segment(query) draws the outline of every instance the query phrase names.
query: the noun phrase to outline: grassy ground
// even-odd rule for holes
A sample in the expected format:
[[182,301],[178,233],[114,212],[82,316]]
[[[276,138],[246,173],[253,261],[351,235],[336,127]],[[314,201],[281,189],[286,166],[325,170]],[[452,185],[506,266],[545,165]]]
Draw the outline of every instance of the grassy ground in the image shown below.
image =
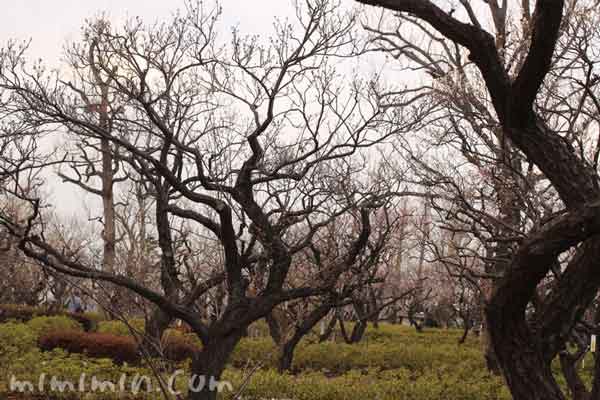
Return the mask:
[[[347,400],[353,399],[475,400],[510,399],[509,395],[501,379],[489,375],[485,369],[478,340],[471,337],[464,346],[456,344],[461,332],[453,330],[429,330],[418,335],[412,328],[382,324],[379,329],[370,328],[363,342],[353,345],[330,342],[318,344],[310,336],[297,348],[293,373],[281,375],[275,371],[277,350],[268,337],[244,339],[237,349],[222,379],[231,382],[233,390],[223,390],[221,398],[231,399],[241,390],[245,399],[272,398],[306,400]],[[72,391],[68,394],[50,393],[57,397],[101,399],[110,398],[160,398],[155,383],[151,394],[131,395],[131,385],[137,375],[152,377],[154,373],[149,367],[119,366],[106,359],[93,359],[77,354],[68,354],[61,350],[42,352],[35,345],[40,328],[31,324],[8,323],[0,325],[0,362],[5,368],[0,381],[0,395],[9,393],[11,378],[33,382],[37,394],[40,374],[46,374],[44,392],[49,393],[51,375],[62,381],[70,380],[78,391],[78,382],[84,373],[85,394]],[[124,393],[91,391],[91,377],[118,383],[124,373],[126,377]],[[173,377],[173,371],[180,369],[174,379],[177,388],[183,391],[189,382],[185,371],[189,369],[189,362],[184,362],[164,372],[166,379]]]
[[[463,345],[457,344],[461,331],[431,329],[419,334],[412,328],[382,324],[378,329],[370,327],[362,343],[351,345],[335,342],[317,343],[312,336],[302,342],[297,349],[292,373],[281,375],[276,372],[277,349],[268,337],[248,338],[243,340],[236,350],[222,379],[231,383],[231,389],[222,391],[221,399],[233,399],[236,393],[241,392],[244,399],[348,400],[361,399],[392,400],[509,400],[510,396],[501,378],[490,376],[486,371],[478,338],[471,338]],[[160,398],[158,381],[152,378],[154,372],[147,366],[115,365],[110,359],[93,359],[80,354],[68,354],[61,350],[42,352],[36,346],[37,338],[46,325],[30,321],[30,323],[0,323],[0,364],[3,371],[0,377],[0,399],[61,398],[108,399],[117,398]],[[177,388],[184,392],[188,384],[189,361],[175,365],[164,366],[163,375],[166,380],[173,379]],[[119,387],[120,379],[124,379],[125,392],[90,390],[93,375],[100,381],[111,381]],[[26,395],[10,394],[11,379],[31,382],[36,387]],[[146,376],[152,379],[152,392],[131,394],[137,376]],[[75,389],[60,393],[50,390],[52,375],[60,380],[74,382]],[[45,374],[43,394],[38,390],[41,374]],[[77,392],[83,373],[84,393]],[[107,326],[108,330],[120,328]]]

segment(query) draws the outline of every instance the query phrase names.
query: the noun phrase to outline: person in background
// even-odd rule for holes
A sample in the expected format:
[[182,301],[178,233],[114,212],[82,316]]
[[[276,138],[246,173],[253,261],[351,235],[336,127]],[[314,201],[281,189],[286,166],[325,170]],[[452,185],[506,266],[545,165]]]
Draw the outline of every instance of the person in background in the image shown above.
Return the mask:
[[77,313],[83,313],[84,311],[82,300],[78,291],[75,291],[70,297],[68,301],[67,307],[70,312]]

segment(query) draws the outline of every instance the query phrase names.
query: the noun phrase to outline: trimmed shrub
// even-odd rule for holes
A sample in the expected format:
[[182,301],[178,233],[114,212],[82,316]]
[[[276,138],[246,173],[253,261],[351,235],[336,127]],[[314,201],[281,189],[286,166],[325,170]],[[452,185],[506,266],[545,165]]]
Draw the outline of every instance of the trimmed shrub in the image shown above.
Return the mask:
[[76,321],[66,316],[39,316],[41,317],[36,317],[27,322],[27,326],[38,336],[54,331],[59,331],[82,330],[82,326]]
[[0,324],[9,320],[14,320],[24,322],[28,321],[36,316],[40,316],[47,315],[47,309],[40,307],[34,307],[25,305],[11,304],[0,304]]
[[38,343],[39,347],[45,351],[49,351],[58,348],[64,349],[70,353],[81,353],[93,358],[107,358],[112,359],[115,363],[120,364],[125,362],[133,364],[140,361],[137,345],[133,338],[117,335],[102,333],[89,333],[73,330],[67,331],[53,331],[43,335],[39,338]]
[[252,364],[258,364],[275,368],[277,365],[277,359],[279,352],[278,348],[270,337],[263,337],[261,338],[245,338],[240,341],[236,347],[230,359],[230,364],[237,368],[244,368],[249,362]]
[[89,317],[88,315],[84,314],[66,312],[63,314],[61,314],[69,317],[81,324],[85,332],[92,332],[97,330],[98,324],[98,320]]
[[82,315],[86,318],[97,323],[101,322],[106,320],[106,317],[102,314],[98,312],[84,312]]
[[82,314],[69,312],[65,310],[51,311],[44,307],[34,307],[25,305],[5,304],[0,304],[0,323],[10,320],[14,320],[23,322],[27,322],[37,317],[47,316],[66,316],[80,323],[85,331],[92,331],[96,329],[99,320],[95,314],[91,313],[86,313]]
[[[131,331],[129,327],[124,322],[117,320],[110,320],[108,321],[100,321],[98,324],[97,331],[100,333],[106,333],[116,335],[127,336],[131,336]],[[136,331],[140,333],[140,334],[144,332],[145,323],[143,319],[139,318],[136,318],[128,320],[128,324]]]
[[[108,358],[119,364],[126,362],[130,364],[136,364],[140,362],[141,358],[138,345],[133,337],[129,336],[106,333],[88,333],[77,330],[50,330],[39,336],[38,347],[44,351],[50,351],[54,349],[63,349],[70,353],[83,354],[93,358]],[[198,345],[190,338],[175,331],[170,330],[163,338],[161,343],[165,358],[171,361],[180,362],[190,358],[199,350]]]
[[191,335],[182,333],[173,329],[168,329],[163,335],[161,343],[165,358],[171,361],[180,362],[190,358],[196,353],[200,351],[200,347]]
[[261,319],[251,324],[248,328],[247,335],[249,338],[270,337],[268,325],[264,319]]

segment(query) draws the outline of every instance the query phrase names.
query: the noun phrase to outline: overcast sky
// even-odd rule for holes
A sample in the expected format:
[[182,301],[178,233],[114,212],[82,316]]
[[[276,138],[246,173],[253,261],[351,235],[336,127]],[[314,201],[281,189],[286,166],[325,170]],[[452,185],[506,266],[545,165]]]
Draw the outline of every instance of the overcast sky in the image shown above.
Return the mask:
[[[33,39],[30,53],[31,57],[40,57],[52,64],[58,61],[65,40],[78,40],[80,36],[80,29],[86,18],[93,17],[102,12],[107,12],[111,21],[118,21],[130,17],[141,16],[147,23],[167,18],[176,10],[184,6],[183,0],[29,0],[3,0],[0,15],[0,39],[3,43],[10,38]],[[235,0],[220,0],[223,10],[222,22],[226,26],[239,25],[241,30],[246,33],[268,33],[274,16],[286,16],[291,14],[292,6],[290,0],[255,0],[251,2]]]
[[[32,40],[28,54],[29,60],[41,58],[48,67],[57,67],[60,61],[65,43],[81,40],[81,28],[87,18],[93,18],[104,12],[115,26],[129,18],[140,17],[147,23],[169,19],[176,10],[185,8],[185,0],[6,0],[2,0],[2,10],[0,14],[0,48],[10,39],[25,40]],[[295,18],[292,0],[255,0],[251,2],[236,0],[219,0],[223,10],[221,18],[221,31],[226,37],[229,32],[229,27],[238,26],[242,33],[267,35],[271,33],[274,17],[286,17]],[[56,210],[65,217],[82,212],[87,215],[86,208],[96,209],[98,201],[69,185],[61,184],[56,176],[49,177],[52,182],[48,200],[56,206]],[[343,0],[345,7],[352,7],[355,3],[351,0]],[[212,0],[205,0],[205,4],[210,5]]]

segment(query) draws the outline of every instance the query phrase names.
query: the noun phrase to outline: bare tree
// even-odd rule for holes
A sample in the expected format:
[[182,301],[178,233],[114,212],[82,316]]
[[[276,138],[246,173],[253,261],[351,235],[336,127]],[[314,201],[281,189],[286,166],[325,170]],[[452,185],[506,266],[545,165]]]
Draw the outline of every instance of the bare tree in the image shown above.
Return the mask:
[[[10,101],[2,105],[3,114],[36,129],[59,128],[92,141],[109,141],[114,160],[128,165],[155,192],[158,241],[161,245],[161,289],[149,288],[130,276],[110,272],[76,254],[64,254],[45,239],[39,199],[28,198],[30,214],[24,224],[6,219],[2,221],[19,240],[21,251],[47,268],[67,275],[123,286],[155,304],[165,315],[185,321],[204,343],[192,363],[192,374],[219,378],[232,351],[251,323],[264,317],[278,304],[328,293],[328,285],[285,286],[293,261],[323,227],[353,209],[367,209],[379,198],[399,191],[392,180],[369,185],[359,171],[369,172],[365,152],[396,134],[415,128],[428,113],[426,105],[401,114],[380,102],[380,83],[357,79],[342,85],[333,64],[356,55],[353,14],[337,14],[335,4],[321,0],[298,6],[296,24],[278,23],[271,43],[265,47],[254,38],[245,38],[235,31],[230,45],[223,47],[216,42],[215,27],[219,9],[205,10],[201,3],[190,3],[186,15],[177,15],[171,23],[148,27],[134,19],[121,32],[93,23],[90,28],[91,45],[96,46],[94,62],[113,98],[107,105],[109,131],[94,115],[81,111],[82,92],[95,104],[99,97],[97,85],[87,85],[76,77],[69,81],[58,71],[48,73],[42,67],[24,64],[21,49],[10,45],[0,59],[0,87],[10,94]],[[198,308],[210,282],[186,278],[174,259],[172,230],[167,223],[169,215],[198,224],[218,242],[222,254],[226,299],[222,313],[208,322]],[[206,387],[189,395],[194,399],[214,399],[217,394]],[[265,268],[263,284],[250,281],[253,268]],[[78,54],[89,54],[89,40],[71,50]]]
[[[319,286],[330,288],[323,295],[310,298],[300,299],[291,304],[287,303],[273,310],[266,318],[273,338],[280,348],[279,371],[291,370],[295,348],[306,335],[312,332],[316,325],[330,313],[337,313],[338,308],[352,305],[357,311],[358,318],[352,336],[348,338],[348,343],[355,343],[361,340],[369,321],[377,323],[380,314],[383,310],[407,296],[411,290],[388,298],[383,293],[386,275],[383,259],[389,257],[391,240],[397,232],[400,224],[404,222],[401,215],[394,213],[391,199],[381,199],[379,204],[375,204],[373,210],[366,209],[356,210],[355,214],[336,220],[314,237],[309,247],[305,249],[303,258],[298,258],[290,275],[290,285],[301,286],[305,284],[305,280],[319,278]],[[330,333],[334,326],[336,317],[330,325]],[[364,293],[369,293],[366,299]]]
[[[593,100],[597,82],[585,60],[593,57],[593,52],[571,58],[559,40],[575,38],[568,29],[572,16],[585,15],[595,9],[593,2],[570,2],[538,0],[531,11],[529,3],[487,2],[493,12],[494,36],[487,31],[470,1],[460,1],[464,12],[455,15],[430,1],[396,0],[361,0],[362,3],[383,6],[410,18],[415,25],[426,24],[445,37],[437,43],[455,52],[456,58],[465,59],[464,65],[473,65],[485,84],[486,92],[497,120],[498,138],[510,145],[501,148],[506,160],[503,164],[509,175],[526,176],[517,180],[505,179],[506,173],[497,173],[505,187],[496,189],[499,223],[506,227],[505,231],[493,229],[496,244],[491,254],[500,273],[486,303],[486,322],[495,355],[515,399],[565,399],[552,374],[550,364],[570,336],[573,327],[596,296],[600,282],[593,261],[598,257],[598,177],[593,152],[576,143],[585,141],[587,130],[585,121],[598,110]],[[524,192],[514,190],[516,182],[527,182],[528,172],[536,188],[546,186],[546,195],[556,193],[559,200],[533,224],[523,225],[521,211],[526,209],[520,199],[511,199],[512,194]],[[581,85],[568,87],[566,93],[551,80],[554,70],[558,77],[565,72],[563,62],[566,58],[582,66],[576,74]],[[522,27],[522,40],[511,42],[504,21],[508,15],[508,6],[515,6]],[[554,271],[559,271],[560,275],[540,298],[538,289]],[[557,95],[569,105],[559,115],[555,110]],[[477,99],[466,98],[468,105],[476,109]],[[506,236],[514,231],[518,232],[515,239]],[[501,243],[502,236],[511,243],[507,246]],[[474,139],[466,139],[463,144],[474,144]],[[535,303],[534,317],[529,307]],[[561,52],[554,57],[557,48]]]

